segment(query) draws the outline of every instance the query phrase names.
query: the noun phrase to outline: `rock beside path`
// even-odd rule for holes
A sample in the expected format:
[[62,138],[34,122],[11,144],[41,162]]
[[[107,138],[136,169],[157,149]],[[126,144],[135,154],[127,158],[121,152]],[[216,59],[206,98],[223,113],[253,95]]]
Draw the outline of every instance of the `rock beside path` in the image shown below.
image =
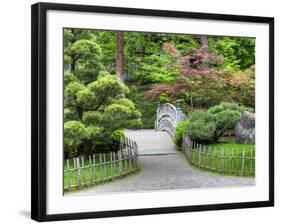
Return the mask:
[[255,144],[255,114],[247,112],[244,112],[241,119],[237,124],[235,128],[235,135],[236,143],[245,144],[243,143],[250,144]]

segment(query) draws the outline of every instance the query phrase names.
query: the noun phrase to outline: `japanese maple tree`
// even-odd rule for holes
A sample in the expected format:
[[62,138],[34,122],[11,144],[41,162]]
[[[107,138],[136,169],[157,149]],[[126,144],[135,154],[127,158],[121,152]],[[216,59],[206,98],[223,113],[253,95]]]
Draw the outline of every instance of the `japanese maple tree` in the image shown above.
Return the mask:
[[163,94],[172,98],[172,99],[176,99],[182,96],[186,101],[189,95],[190,107],[191,111],[193,110],[192,89],[193,85],[198,79],[211,76],[217,72],[215,66],[220,64],[222,60],[220,56],[214,53],[209,52],[206,45],[201,45],[201,47],[197,49],[192,49],[189,53],[184,55],[175,47],[170,43],[164,43],[162,49],[173,58],[169,66],[170,66],[177,70],[181,75],[171,84],[157,84],[146,93],[146,99],[151,98],[153,99],[158,98]]

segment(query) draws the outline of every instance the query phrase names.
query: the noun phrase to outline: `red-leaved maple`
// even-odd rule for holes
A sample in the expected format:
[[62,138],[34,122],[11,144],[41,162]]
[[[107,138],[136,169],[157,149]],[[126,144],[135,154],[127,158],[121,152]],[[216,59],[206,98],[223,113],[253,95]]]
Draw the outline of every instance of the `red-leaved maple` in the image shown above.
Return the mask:
[[216,69],[213,68],[213,65],[217,65],[221,63],[222,60],[220,56],[214,53],[209,53],[204,44],[199,49],[192,49],[188,55],[182,55],[178,49],[174,47],[171,43],[164,43],[162,49],[163,47],[164,52],[168,53],[172,58],[170,66],[174,67],[181,75],[176,79],[174,83],[170,84],[158,84],[148,91],[147,92],[145,98],[148,99],[153,99],[158,98],[161,94],[165,94],[173,99],[177,99],[179,97],[184,93],[188,91],[189,93],[191,110],[193,109],[192,100],[192,78],[197,77],[202,77],[202,78],[210,76],[216,72]]

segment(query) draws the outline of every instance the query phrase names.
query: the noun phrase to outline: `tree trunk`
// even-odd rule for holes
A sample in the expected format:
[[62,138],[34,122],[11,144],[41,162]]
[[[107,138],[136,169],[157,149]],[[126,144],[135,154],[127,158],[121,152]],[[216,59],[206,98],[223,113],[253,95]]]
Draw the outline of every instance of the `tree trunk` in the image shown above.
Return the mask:
[[190,90],[190,110],[192,113],[193,109],[193,101],[192,90]]
[[[208,42],[207,37],[208,36],[200,36],[199,40],[200,42],[200,46],[204,53],[207,54],[208,54],[209,50]],[[209,69],[209,65],[208,63],[204,63],[202,66],[202,69]]]
[[201,48],[205,51],[203,52],[208,52],[208,47],[209,49],[208,43],[207,36],[201,35],[203,36],[200,36],[199,40]]
[[124,33],[121,31],[117,31],[116,34],[116,73],[119,79],[120,79],[123,83],[125,78],[124,75],[123,71],[124,61]]
[[70,69],[72,73],[73,72],[75,71],[75,64],[76,62],[73,58]]

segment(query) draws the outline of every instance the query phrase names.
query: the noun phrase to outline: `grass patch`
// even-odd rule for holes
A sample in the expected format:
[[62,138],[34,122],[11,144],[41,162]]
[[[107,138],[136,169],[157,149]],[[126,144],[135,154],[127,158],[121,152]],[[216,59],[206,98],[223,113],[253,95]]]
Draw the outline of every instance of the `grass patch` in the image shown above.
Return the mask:
[[214,144],[202,146],[202,150],[193,149],[191,157],[189,153],[188,159],[190,163],[202,169],[207,170],[226,175],[245,176],[255,176],[255,145],[251,144],[245,144],[247,145],[239,144],[230,144],[223,143],[219,144]]
[[93,159],[89,160],[90,159],[84,160],[84,165],[82,162],[82,157],[79,158],[80,165],[80,169],[75,168],[74,164],[74,160],[69,160],[69,170],[65,160],[64,167],[64,191],[66,192],[83,189],[92,186],[104,183],[128,175],[133,172],[137,171],[139,169],[135,165],[133,158],[129,159],[129,158],[122,160],[121,162],[117,161],[117,155],[114,161],[110,162],[110,154],[102,154],[102,158],[98,155],[95,156],[95,167],[93,164]]

